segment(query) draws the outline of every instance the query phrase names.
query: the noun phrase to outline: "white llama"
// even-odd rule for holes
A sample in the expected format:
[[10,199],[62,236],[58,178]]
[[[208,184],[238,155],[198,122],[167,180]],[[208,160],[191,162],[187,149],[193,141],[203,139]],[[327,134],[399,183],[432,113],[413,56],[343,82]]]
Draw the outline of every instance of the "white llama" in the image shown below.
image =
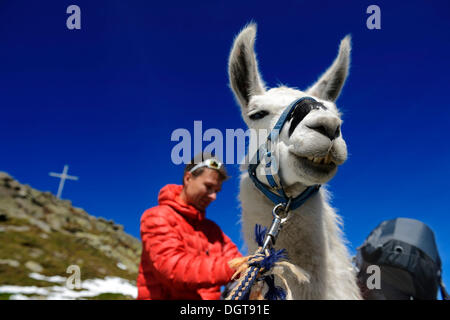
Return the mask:
[[[338,55],[331,67],[320,77],[316,83],[304,92],[299,90],[282,86],[267,90],[260,75],[254,49],[256,25],[252,23],[246,26],[235,39],[229,58],[229,71],[230,85],[241,108],[243,118],[250,129],[263,129],[269,133],[284,110],[296,99],[306,96],[313,97],[318,103],[310,108],[306,107],[294,113],[284,126],[275,147],[279,165],[279,175],[289,196],[296,197],[309,186],[328,182],[335,175],[337,168],[347,159],[347,149],[340,130],[342,122],[339,111],[334,103],[338,96],[348,74],[351,45],[349,35],[341,41]],[[298,299],[361,299],[350,258],[341,229],[341,219],[329,203],[329,195],[324,186],[300,207],[292,211],[290,220],[283,226],[275,246],[276,249],[286,248],[290,261],[304,271],[309,277],[309,281],[298,281],[293,274],[287,275],[289,291],[293,294],[287,298]],[[274,204],[257,189],[246,171],[248,165],[243,165],[240,186],[240,194],[243,234],[250,253],[254,252],[257,246],[254,237],[254,224],[270,226]],[[257,175],[260,181],[265,182],[264,177]]]

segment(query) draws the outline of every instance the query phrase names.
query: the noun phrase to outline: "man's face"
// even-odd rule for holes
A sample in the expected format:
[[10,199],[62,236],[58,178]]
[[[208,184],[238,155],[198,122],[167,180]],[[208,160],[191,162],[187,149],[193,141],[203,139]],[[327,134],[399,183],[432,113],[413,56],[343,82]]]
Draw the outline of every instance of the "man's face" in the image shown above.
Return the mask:
[[184,178],[184,190],[188,203],[196,208],[201,211],[205,211],[205,210],[210,203],[216,199],[217,193],[221,190],[222,182],[220,178],[219,172],[213,169],[205,168],[199,176],[195,177],[191,173],[187,172]]

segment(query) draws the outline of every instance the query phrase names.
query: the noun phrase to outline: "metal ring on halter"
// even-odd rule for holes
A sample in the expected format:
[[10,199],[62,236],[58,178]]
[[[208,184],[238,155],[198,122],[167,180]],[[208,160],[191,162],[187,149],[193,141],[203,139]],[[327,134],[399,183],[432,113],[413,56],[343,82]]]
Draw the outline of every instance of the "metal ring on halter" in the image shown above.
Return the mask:
[[[283,210],[286,215],[285,217],[280,217],[282,216],[278,215],[277,210],[282,207],[283,208],[285,208],[285,204],[281,203],[277,205],[276,205],[273,210],[272,213],[274,217],[280,219],[281,224],[284,224],[290,217],[290,211]],[[290,204],[289,202],[288,204]],[[287,207],[289,207],[288,205]]]

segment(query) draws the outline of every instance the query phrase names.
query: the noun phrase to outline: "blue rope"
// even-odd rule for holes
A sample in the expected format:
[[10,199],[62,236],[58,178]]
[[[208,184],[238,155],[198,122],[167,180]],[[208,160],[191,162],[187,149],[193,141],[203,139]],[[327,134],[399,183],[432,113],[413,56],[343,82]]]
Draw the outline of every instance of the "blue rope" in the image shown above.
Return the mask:
[[255,224],[255,231],[254,229],[255,235],[255,240],[259,247],[262,247],[264,242],[265,237],[267,232],[267,227],[264,227],[258,224]]
[[[248,260],[249,267],[245,274],[239,281],[238,285],[230,294],[230,300],[248,300],[251,288],[256,280],[258,275],[262,275],[266,272],[272,269],[276,262],[282,259],[287,259],[287,254],[285,249],[277,250],[270,248],[264,252],[260,249]],[[269,289],[265,296],[266,299],[273,300],[285,300],[286,294],[282,288],[275,285],[273,276],[263,276],[262,280],[265,281]],[[262,247],[265,236],[267,232],[267,228],[257,224],[255,226],[255,239],[259,246]]]
[[264,280],[268,286],[269,290],[268,291],[265,295],[264,298],[267,300],[286,300],[286,294],[282,288],[278,286],[275,285],[274,280],[274,275],[264,276]]

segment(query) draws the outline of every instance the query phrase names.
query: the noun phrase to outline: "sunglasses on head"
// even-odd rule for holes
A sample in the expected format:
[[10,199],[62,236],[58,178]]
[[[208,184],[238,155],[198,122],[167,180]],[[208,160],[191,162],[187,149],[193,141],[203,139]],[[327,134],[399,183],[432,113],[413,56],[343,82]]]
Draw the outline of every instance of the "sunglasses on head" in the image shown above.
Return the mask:
[[203,167],[207,167],[211,169],[218,170],[222,167],[223,164],[217,160],[215,159],[208,159],[204,161],[199,163],[196,165],[191,169],[188,171],[191,173],[198,169]]

